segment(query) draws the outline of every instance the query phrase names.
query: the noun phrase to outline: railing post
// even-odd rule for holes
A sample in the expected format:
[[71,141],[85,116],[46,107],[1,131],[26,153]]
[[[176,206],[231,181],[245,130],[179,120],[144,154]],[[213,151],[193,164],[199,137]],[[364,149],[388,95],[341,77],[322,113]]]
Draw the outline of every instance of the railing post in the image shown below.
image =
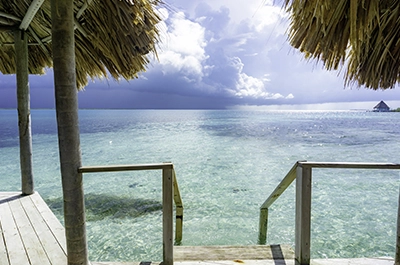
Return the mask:
[[20,151],[21,184],[22,195],[29,195],[34,192],[33,175],[32,146],[31,120],[30,105],[29,71],[28,70],[28,49],[27,34],[20,30],[14,32],[15,43],[16,65],[17,69],[16,73],[17,85],[18,119]]
[[258,244],[263,245],[267,244],[266,243],[267,232],[268,220],[268,208],[261,208],[260,212],[259,229],[259,233]]
[[173,265],[173,170],[172,166],[170,167],[164,167],[162,172],[163,178],[162,182],[163,204],[163,265]]
[[395,265],[400,265],[400,192],[399,195],[398,211],[397,220],[397,224],[396,241],[395,260]]
[[311,212],[311,190],[312,168],[300,164],[297,168],[296,187],[296,214],[295,237],[295,257],[297,265],[310,265],[310,244]]

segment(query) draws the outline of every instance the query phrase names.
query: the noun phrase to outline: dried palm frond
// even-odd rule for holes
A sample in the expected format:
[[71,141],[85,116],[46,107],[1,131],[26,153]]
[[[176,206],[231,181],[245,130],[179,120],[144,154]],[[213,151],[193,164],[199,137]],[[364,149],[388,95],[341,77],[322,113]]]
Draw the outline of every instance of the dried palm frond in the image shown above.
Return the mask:
[[[136,78],[139,72],[144,71],[149,61],[147,54],[156,52],[155,45],[159,41],[157,25],[161,20],[155,8],[163,3],[159,0],[75,0],[75,44],[77,85],[79,89],[87,85],[87,78],[105,77],[109,73],[116,81],[121,77],[127,79]],[[46,68],[52,67],[51,24],[51,18],[50,1],[45,1],[27,29],[29,48],[29,74],[43,74]],[[32,1],[18,1],[0,0],[0,71],[5,74],[15,73],[15,63],[14,36],[12,31],[18,28]]]
[[336,1],[324,0],[286,0],[285,5],[290,14],[291,23],[289,33],[290,44],[305,54],[306,58],[313,58],[322,61],[328,70],[337,69],[346,65],[345,72],[346,84],[355,83],[374,89],[382,89],[393,88],[399,80],[400,66],[400,0],[377,1],[355,0],[340,0]]

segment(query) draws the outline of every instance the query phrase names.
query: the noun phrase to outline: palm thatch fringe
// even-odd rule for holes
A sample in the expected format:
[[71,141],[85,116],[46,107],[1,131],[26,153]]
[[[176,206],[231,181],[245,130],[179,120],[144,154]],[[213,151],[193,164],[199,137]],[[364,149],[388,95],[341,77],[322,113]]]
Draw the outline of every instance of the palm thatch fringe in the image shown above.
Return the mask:
[[347,85],[355,83],[359,85],[374,89],[381,89],[393,88],[399,80],[400,66],[400,0],[385,1],[343,0],[334,1],[326,0],[312,0],[304,1],[285,0],[285,5],[291,16],[289,35],[290,44],[304,53],[306,58],[313,58],[322,61],[328,70],[337,69],[347,64],[345,75]]
[[[152,53],[156,54],[155,46],[159,39],[157,25],[161,19],[156,11],[156,7],[162,4],[160,0],[122,0],[118,1],[108,0],[75,0],[75,43],[77,86],[81,89],[88,84],[88,78],[105,77],[109,74],[116,80],[121,77],[128,79],[136,78],[139,72],[145,71],[149,60],[147,54]],[[52,67],[51,24],[50,1],[44,1],[39,11],[35,16],[26,32],[28,36],[29,50],[29,74],[43,74],[46,68]],[[14,74],[16,70],[15,63],[15,54],[13,34],[10,29],[17,29],[32,1],[18,1],[0,0],[0,26],[10,30],[0,31],[0,71],[4,74]]]

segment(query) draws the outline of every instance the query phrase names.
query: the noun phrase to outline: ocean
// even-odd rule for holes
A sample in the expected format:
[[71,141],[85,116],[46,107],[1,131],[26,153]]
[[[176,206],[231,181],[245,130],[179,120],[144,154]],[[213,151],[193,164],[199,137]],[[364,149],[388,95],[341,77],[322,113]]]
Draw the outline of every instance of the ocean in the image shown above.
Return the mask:
[[[80,110],[80,123],[82,162],[85,166],[173,162],[184,206],[183,245],[257,245],[258,233],[259,207],[298,160],[324,162],[381,162],[400,163],[400,113],[380,113],[361,111],[270,111],[230,110]],[[396,237],[396,224],[399,190],[399,170],[313,169],[311,244],[311,258],[322,258],[394,256]],[[125,261],[162,260],[161,172],[157,171],[84,174],[84,180],[87,214],[87,231],[90,261]],[[59,164],[55,110],[32,110],[33,154],[35,187],[62,223],[62,194]],[[0,191],[20,190],[17,110],[0,110]],[[295,208],[294,182],[270,209],[267,244],[294,244]]]

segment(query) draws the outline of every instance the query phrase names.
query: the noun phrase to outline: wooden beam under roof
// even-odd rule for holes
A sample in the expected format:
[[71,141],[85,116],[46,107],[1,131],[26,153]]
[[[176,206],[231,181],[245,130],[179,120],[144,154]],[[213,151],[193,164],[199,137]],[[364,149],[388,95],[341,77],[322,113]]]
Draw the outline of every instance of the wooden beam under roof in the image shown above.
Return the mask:
[[19,27],[19,29],[26,31],[34,17],[42,5],[44,1],[45,0],[33,0],[26,13]]
[[[33,0],[28,9],[24,17],[21,22],[21,19],[13,15],[0,11],[0,32],[11,31],[15,30],[17,27],[13,26],[12,23],[6,23],[6,20],[1,24],[1,19],[2,17],[14,20],[20,22],[19,29],[25,31],[28,29],[31,22],[45,0]],[[78,21],[79,18],[87,8],[93,0],[86,0],[83,5],[79,10],[76,16],[75,22],[75,26],[74,28],[79,30],[86,38],[88,35]],[[30,31],[37,43],[30,43],[27,45],[37,45],[42,46],[43,49],[48,53],[47,49],[44,47],[43,43],[47,43],[51,41],[51,35],[40,40],[33,30]],[[1,45],[12,45],[15,43],[2,43]]]

